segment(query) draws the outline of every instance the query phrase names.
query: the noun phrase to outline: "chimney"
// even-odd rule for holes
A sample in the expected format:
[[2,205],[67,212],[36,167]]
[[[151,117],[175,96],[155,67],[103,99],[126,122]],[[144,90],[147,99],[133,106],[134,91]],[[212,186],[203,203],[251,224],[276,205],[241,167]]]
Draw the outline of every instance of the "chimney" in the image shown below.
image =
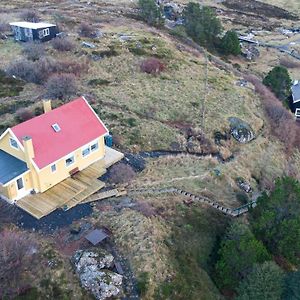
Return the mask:
[[26,162],[29,169],[31,162],[32,161],[30,160],[34,158],[34,150],[33,146],[32,139],[30,136],[27,136],[23,137],[23,143],[25,151],[25,154]]
[[52,110],[51,100],[43,100],[43,103],[44,113],[46,113]]

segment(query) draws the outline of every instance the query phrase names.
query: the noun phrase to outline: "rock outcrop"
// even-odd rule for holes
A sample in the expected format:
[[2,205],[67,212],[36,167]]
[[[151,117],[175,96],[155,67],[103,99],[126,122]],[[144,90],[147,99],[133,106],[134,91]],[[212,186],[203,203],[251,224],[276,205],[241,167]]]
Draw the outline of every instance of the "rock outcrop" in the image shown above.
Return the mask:
[[109,270],[108,269],[112,267],[114,263],[114,257],[109,253],[105,250],[101,248],[93,248],[86,250],[78,250],[71,259],[75,267],[76,271],[79,276],[81,283],[84,288],[88,290],[94,295],[96,299],[103,300],[120,295],[122,291],[122,284],[123,276]]

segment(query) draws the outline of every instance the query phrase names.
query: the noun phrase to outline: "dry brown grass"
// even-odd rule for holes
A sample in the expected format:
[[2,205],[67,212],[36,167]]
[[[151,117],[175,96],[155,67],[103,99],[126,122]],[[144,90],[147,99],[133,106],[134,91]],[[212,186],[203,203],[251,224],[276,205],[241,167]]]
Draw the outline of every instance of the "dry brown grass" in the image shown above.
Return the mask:
[[[112,229],[116,243],[123,253],[129,260],[133,267],[134,273],[138,275],[144,272],[149,274],[150,281],[147,293],[143,299],[153,299],[155,289],[165,280],[172,275],[173,271],[171,267],[168,263],[168,259],[169,253],[164,241],[170,233],[170,229],[166,223],[161,219],[156,217],[147,218],[140,213],[130,209],[123,209],[120,213],[112,212],[106,214],[102,214],[101,219],[101,223],[107,224]],[[172,203],[174,209],[174,200]]]

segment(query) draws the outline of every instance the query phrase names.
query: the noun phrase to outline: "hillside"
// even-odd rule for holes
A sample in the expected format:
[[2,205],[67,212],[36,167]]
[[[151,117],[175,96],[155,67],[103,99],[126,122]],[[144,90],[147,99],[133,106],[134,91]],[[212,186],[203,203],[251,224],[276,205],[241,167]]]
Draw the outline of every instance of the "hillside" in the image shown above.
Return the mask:
[[[51,43],[45,43],[43,56],[76,71],[77,90],[75,96],[84,95],[109,129],[114,139],[114,147],[125,153],[136,155],[142,152],[163,151],[164,155],[145,158],[146,166],[127,187],[129,191],[145,188],[161,189],[176,187],[208,198],[230,208],[236,208],[243,204],[237,195],[241,193],[236,180],[242,178],[251,185],[253,201],[275,178],[282,176],[291,164],[297,170],[300,166],[300,156],[298,150],[286,154],[285,146],[270,133],[270,125],[263,108],[262,100],[251,83],[241,84],[243,73],[254,74],[261,78],[286,55],[274,49],[262,49],[259,59],[250,62],[241,57],[225,59],[222,66],[216,63],[215,54],[207,54],[187,43],[170,30],[151,27],[136,18],[136,3],[127,0],[61,1],[50,0],[46,1],[34,1],[34,9],[43,20],[56,23],[74,44],[74,48],[63,52],[53,48]],[[183,203],[184,197],[170,193],[131,193],[127,197],[107,200],[95,204],[91,215],[77,223],[89,222],[94,226],[105,226],[112,231],[115,245],[120,253],[127,259],[138,282],[143,286],[142,299],[224,299],[212,279],[217,247],[226,227],[232,219],[205,205],[197,203],[187,206]],[[24,116],[24,109],[32,116],[41,114],[42,100],[47,97],[45,83],[38,84],[17,80],[13,82],[0,72],[0,88],[6,91],[0,94],[0,131],[19,123]],[[251,30],[266,31],[257,35],[264,40],[278,43],[297,40],[299,35],[287,38],[275,28],[294,26],[298,21],[270,16],[263,20],[246,14],[242,22],[235,22],[238,15],[243,14],[234,12],[219,1],[201,1],[223,11],[218,14],[226,29],[237,29],[245,33],[253,17],[259,23],[252,23]],[[69,263],[70,251],[74,244],[60,246],[60,239],[69,229],[63,228],[61,233],[36,235],[43,246],[41,251],[53,251],[62,262],[57,270],[61,277],[69,279],[59,279],[60,287],[68,291],[70,299],[90,299],[89,295],[80,292]],[[0,40],[0,69],[6,72],[15,61],[25,60],[24,44],[13,41],[12,37]],[[1,4],[0,24],[19,19],[21,13],[32,7],[32,0],[2,0]],[[231,124],[229,118],[237,118],[252,129],[255,138],[248,143],[240,143],[230,135]],[[158,75],[147,74],[141,70],[142,61],[150,57],[158,58],[166,68]],[[262,2],[280,7],[300,17],[300,5],[297,1],[267,0]],[[78,35],[80,25],[85,21],[98,30],[97,37],[89,38]],[[39,290],[41,299],[48,291],[36,277],[35,283]],[[294,78],[300,78],[300,69],[296,67],[289,70]],[[45,270],[52,279],[56,276],[55,270]],[[53,100],[56,107],[67,100]],[[92,48],[83,46],[83,42],[93,44]],[[232,72],[233,65],[240,73]],[[190,1],[177,0],[181,4]],[[288,57],[296,64],[297,59]]]

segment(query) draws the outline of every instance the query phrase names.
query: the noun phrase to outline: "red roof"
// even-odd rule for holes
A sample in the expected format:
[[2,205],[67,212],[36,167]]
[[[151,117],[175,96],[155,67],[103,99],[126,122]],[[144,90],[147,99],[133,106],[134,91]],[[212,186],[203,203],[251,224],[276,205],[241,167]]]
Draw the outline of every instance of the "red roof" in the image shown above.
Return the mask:
[[[17,125],[11,129],[21,143],[24,136],[31,136],[35,154],[34,161],[40,169],[52,163],[105,134],[108,133],[107,129],[84,98],[81,97],[44,114]],[[61,130],[57,132],[51,127],[55,124],[58,124]]]

